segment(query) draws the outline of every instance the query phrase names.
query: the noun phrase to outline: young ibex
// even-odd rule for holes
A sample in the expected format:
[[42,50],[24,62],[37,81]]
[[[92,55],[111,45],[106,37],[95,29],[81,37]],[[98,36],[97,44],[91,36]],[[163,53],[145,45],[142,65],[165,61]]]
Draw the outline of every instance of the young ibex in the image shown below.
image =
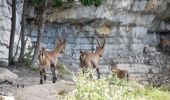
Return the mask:
[[129,75],[127,70],[122,70],[117,68],[117,63],[114,62],[114,60],[112,60],[111,65],[111,70],[113,74],[117,75],[118,78],[122,79],[126,79],[128,82],[129,78]]
[[163,51],[167,48],[169,48],[170,46],[170,40],[166,39],[167,40],[161,39],[160,40],[160,46],[162,47]]
[[84,52],[80,51],[80,56],[79,61],[80,59],[80,65],[82,69],[83,67],[83,74],[86,70],[87,71],[88,68],[95,68],[97,72],[98,76],[98,78],[100,78],[99,65],[99,58],[102,57],[104,50],[106,39],[104,39],[104,41],[102,45],[100,43],[97,38],[96,38],[98,46],[96,47],[96,51],[94,53],[88,52]]
[[38,57],[39,61],[40,69],[40,84],[43,84],[43,76],[45,81],[46,79],[46,75],[45,68],[51,67],[50,68],[53,76],[52,80],[54,84],[57,79],[56,75],[55,74],[55,68],[57,64],[58,60],[58,58],[59,54],[63,53],[65,48],[65,43],[66,43],[65,39],[63,40],[62,41],[61,36],[59,36],[59,42],[58,40],[57,45],[54,50],[50,51],[46,51],[44,48],[42,51],[39,55]]

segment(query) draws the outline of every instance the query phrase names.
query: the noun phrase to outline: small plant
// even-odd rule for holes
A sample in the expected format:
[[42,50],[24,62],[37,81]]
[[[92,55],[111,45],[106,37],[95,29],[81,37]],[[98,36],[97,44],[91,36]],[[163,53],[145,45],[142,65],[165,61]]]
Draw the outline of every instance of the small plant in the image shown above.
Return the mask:
[[145,87],[140,87],[133,82],[129,82],[122,80],[121,80],[116,77],[112,75],[107,76],[109,77],[103,77],[102,75],[101,79],[97,79],[92,75],[92,77],[89,77],[89,75],[95,73],[85,74],[80,73],[78,76],[74,76],[74,79],[76,83],[76,89],[69,93],[64,95],[63,98],[67,100],[170,100],[170,93],[167,91],[161,91],[161,90],[157,88],[149,87],[143,88]]
[[65,67],[63,63],[60,64],[59,63],[56,69],[58,72],[59,77],[63,78],[65,76],[63,75],[67,75],[70,74],[69,70]]
[[28,68],[32,71],[37,72],[38,71],[38,67],[32,66],[31,61],[32,63],[32,56],[33,56],[31,51],[27,51],[29,52],[26,52],[24,56],[24,60],[23,60],[21,64],[20,62],[20,67],[21,65]]
[[24,55],[24,59],[22,63],[23,65],[27,67],[31,67],[32,57],[33,57],[32,52],[32,48],[28,48],[28,53],[27,51]]

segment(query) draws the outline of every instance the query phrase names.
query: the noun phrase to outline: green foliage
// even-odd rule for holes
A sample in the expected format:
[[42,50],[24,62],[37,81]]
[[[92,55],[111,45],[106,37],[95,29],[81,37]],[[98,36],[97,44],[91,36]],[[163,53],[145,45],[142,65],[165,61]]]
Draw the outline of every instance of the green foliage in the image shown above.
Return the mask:
[[44,0],[33,0],[33,3],[35,7],[39,7],[42,6]]
[[[83,4],[85,6],[90,6],[94,5],[95,7],[99,7],[103,2],[105,0],[80,0],[81,4]],[[63,3],[62,0],[52,0],[52,7],[60,7],[62,4]],[[33,3],[35,7],[41,7],[43,3],[44,0],[33,0]],[[71,2],[73,0],[68,0],[68,2]]]
[[24,55],[24,58],[22,62],[23,65],[27,67],[33,67],[31,66],[32,64],[31,65],[33,55],[32,54],[32,48],[28,48],[28,53],[27,51]]
[[30,66],[29,65],[30,70],[36,72],[40,71],[39,70],[38,67]]
[[56,69],[58,72],[59,77],[64,77],[64,75],[69,74],[69,72],[65,67],[63,63],[57,65],[57,69]]
[[28,68],[33,71],[36,72],[38,71],[38,67],[32,66],[31,62],[32,64],[32,56],[33,58],[32,52],[32,48],[28,48],[28,52],[25,53],[23,62],[22,63],[23,66]]
[[101,5],[102,4],[102,0],[95,0],[94,3],[95,6],[97,7]]
[[33,52],[28,52],[26,53],[25,53],[24,57],[24,61],[23,62],[25,66],[31,66],[32,58],[33,55],[31,53]]
[[80,0],[81,3],[85,6],[90,6],[94,5],[95,7],[99,7],[102,3],[104,0]]
[[76,76],[74,77],[76,82],[76,89],[65,95],[64,95],[63,99],[70,100],[170,100],[170,92],[167,91],[163,91],[157,88],[149,87],[150,88],[141,87],[135,82],[128,82],[124,81],[112,76],[107,77],[103,77],[102,75],[101,79],[96,79],[93,77],[89,78],[89,74],[82,74],[82,73],[78,76]]
[[[62,0],[52,0],[52,7],[60,7],[62,4]],[[43,1],[45,0],[33,0],[33,3],[35,7],[42,7],[43,5]]]
[[52,4],[53,2],[52,7],[60,7],[62,4],[62,0],[52,0]]

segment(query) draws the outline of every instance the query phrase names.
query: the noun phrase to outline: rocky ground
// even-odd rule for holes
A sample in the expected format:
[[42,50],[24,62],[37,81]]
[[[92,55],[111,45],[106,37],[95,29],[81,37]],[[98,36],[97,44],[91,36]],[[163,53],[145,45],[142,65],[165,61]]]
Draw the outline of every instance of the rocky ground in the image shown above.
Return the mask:
[[51,72],[47,70],[47,80],[43,85],[39,84],[39,72],[29,68],[23,67],[0,68],[0,99],[1,100],[1,98],[7,98],[4,100],[55,100],[57,95],[59,94],[59,95],[66,92],[66,91],[71,90],[75,87],[74,83],[71,79],[70,75],[66,75],[61,77],[58,77],[58,79],[56,83],[52,83],[52,79],[51,81],[52,76],[51,75],[50,76]]

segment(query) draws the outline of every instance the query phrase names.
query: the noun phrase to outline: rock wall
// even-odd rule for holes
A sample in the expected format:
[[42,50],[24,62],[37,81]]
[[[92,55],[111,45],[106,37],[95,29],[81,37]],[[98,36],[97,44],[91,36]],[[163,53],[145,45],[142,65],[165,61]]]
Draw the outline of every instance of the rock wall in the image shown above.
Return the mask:
[[[11,5],[11,1],[6,2],[8,1],[6,0],[1,0],[0,3],[0,17],[1,15],[0,20],[0,57],[1,61],[5,61],[4,60],[6,61],[8,57],[8,51],[10,38],[11,28],[11,15],[12,17],[11,12],[12,14]],[[16,20],[16,28],[15,43],[15,48],[18,43],[19,36],[18,36],[20,32],[20,18],[19,16],[21,15],[19,10],[21,9],[18,9],[17,12],[16,17],[17,15]],[[19,6],[21,5],[17,5]],[[19,8],[21,7],[17,7]]]
[[[12,0],[1,0],[0,3],[0,17],[1,15],[0,20],[0,61],[5,62],[3,61],[7,62],[8,56],[10,36],[11,30],[11,24],[12,10],[11,8]],[[19,54],[21,44],[20,43],[19,41],[18,43],[21,28],[20,24],[21,20],[22,6],[23,2],[19,0],[17,0],[17,3],[16,8],[17,6],[16,15],[16,33],[14,43],[14,50],[13,52],[15,53],[17,45],[19,45],[19,49],[18,54]],[[28,44],[27,42],[27,46],[29,44],[30,46],[30,40]]]
[[[158,32],[163,31],[170,31],[169,26],[169,22],[170,2],[167,0],[106,0],[105,4],[98,8],[92,7],[84,7],[78,2],[71,5],[67,4],[63,5],[63,7],[56,9],[52,9],[48,11],[47,16],[47,25],[46,25],[44,37],[42,42],[42,46],[52,50],[55,46],[55,42],[59,33],[63,33],[61,35],[67,39],[67,44],[65,52],[63,59],[68,66],[73,69],[77,69],[79,66],[79,50],[87,50],[93,52],[96,46],[96,42],[95,37],[98,37],[102,40],[103,33],[107,41],[104,53],[104,57],[100,60],[100,69],[103,74],[109,72],[109,64],[110,59],[114,58],[115,62],[118,62],[118,68],[128,70],[132,79],[134,78],[143,82],[148,81],[148,76],[149,78],[148,73],[152,74],[161,72],[164,65],[166,71],[170,67],[170,63],[168,61],[170,57],[166,54],[161,53],[157,48],[159,43],[160,38]],[[30,29],[33,44],[36,40],[37,34],[36,30],[38,29],[33,24],[29,24],[28,27],[31,25],[32,29]]]

